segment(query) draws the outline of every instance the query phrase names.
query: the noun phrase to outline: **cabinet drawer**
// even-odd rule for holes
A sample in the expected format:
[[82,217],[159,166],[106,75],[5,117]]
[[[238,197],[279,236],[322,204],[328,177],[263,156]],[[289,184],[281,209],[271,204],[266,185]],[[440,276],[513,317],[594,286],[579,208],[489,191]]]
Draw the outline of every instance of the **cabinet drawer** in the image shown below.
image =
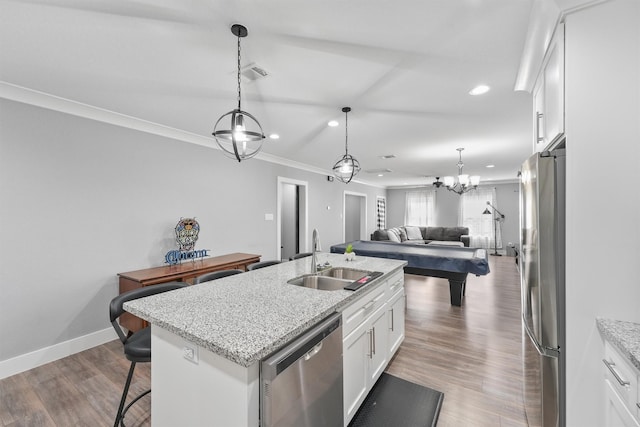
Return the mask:
[[639,390],[638,377],[638,373],[627,359],[616,349],[608,342],[605,343],[605,357],[603,361],[604,365],[605,378],[608,380],[612,387],[618,394],[633,414],[638,415]]
[[386,302],[385,295],[386,297],[387,283],[386,281],[378,286],[343,310],[343,337],[345,337],[352,331],[378,308]]
[[404,275],[402,271],[400,271],[392,276],[388,279],[389,291],[389,295],[394,295],[399,289],[403,287],[404,283]]

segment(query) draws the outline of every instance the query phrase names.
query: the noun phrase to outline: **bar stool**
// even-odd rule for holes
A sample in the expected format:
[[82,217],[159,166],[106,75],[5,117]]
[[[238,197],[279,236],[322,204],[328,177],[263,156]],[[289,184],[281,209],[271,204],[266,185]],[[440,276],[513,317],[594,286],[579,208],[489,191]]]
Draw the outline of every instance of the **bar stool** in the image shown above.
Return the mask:
[[263,261],[254,263],[247,266],[247,271],[251,271],[262,268],[281,263],[281,261],[279,260],[270,260],[266,261]]
[[230,269],[228,270],[222,270],[204,274],[195,278],[193,284],[197,284],[218,279],[221,278],[242,273],[244,271],[237,269]]
[[170,282],[138,288],[121,294],[116,297],[110,302],[109,309],[110,321],[123,344],[124,352],[127,359],[131,361],[129,372],[127,377],[114,424],[115,427],[119,424],[124,427],[124,416],[131,406],[151,391],[150,389],[137,396],[124,408],[135,367],[138,362],[151,362],[151,328],[147,327],[127,336],[116,320],[124,313],[123,304],[128,301],[177,289],[184,287],[187,283],[177,282]]
[[308,252],[304,253],[300,253],[293,255],[290,259],[290,260],[294,260],[307,257],[312,255],[312,253],[311,252]]

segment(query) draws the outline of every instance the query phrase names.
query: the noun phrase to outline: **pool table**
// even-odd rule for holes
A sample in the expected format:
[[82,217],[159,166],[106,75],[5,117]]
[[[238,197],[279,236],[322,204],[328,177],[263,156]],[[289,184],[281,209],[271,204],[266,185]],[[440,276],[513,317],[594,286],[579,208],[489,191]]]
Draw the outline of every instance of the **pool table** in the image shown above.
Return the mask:
[[405,273],[423,275],[448,279],[450,288],[450,295],[451,305],[461,306],[462,298],[465,294],[466,280],[469,273],[479,276],[489,274],[488,254],[486,250],[477,248],[432,245],[419,245],[374,241],[363,241],[362,240],[331,246],[331,253],[344,253],[347,245],[351,243],[354,252],[358,255],[405,260],[409,263],[405,268]]

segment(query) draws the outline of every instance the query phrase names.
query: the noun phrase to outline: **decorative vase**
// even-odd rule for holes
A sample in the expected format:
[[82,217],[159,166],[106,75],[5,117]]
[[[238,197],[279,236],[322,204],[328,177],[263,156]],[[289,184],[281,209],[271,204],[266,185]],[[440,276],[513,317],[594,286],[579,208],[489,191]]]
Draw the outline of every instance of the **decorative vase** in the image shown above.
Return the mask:
[[345,260],[347,261],[351,261],[355,260],[355,255],[357,255],[353,252],[347,253],[345,251]]

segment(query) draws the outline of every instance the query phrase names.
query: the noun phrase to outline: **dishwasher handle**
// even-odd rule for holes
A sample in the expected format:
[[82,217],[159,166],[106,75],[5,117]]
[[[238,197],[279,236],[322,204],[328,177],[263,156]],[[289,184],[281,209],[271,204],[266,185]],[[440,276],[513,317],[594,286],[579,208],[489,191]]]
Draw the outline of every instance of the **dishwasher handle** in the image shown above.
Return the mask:
[[301,358],[307,361],[317,354],[322,350],[322,341],[331,334],[336,332],[337,330],[341,331],[342,319],[341,313],[334,313],[327,317],[279,350],[274,353],[261,363],[263,379],[271,380]]

